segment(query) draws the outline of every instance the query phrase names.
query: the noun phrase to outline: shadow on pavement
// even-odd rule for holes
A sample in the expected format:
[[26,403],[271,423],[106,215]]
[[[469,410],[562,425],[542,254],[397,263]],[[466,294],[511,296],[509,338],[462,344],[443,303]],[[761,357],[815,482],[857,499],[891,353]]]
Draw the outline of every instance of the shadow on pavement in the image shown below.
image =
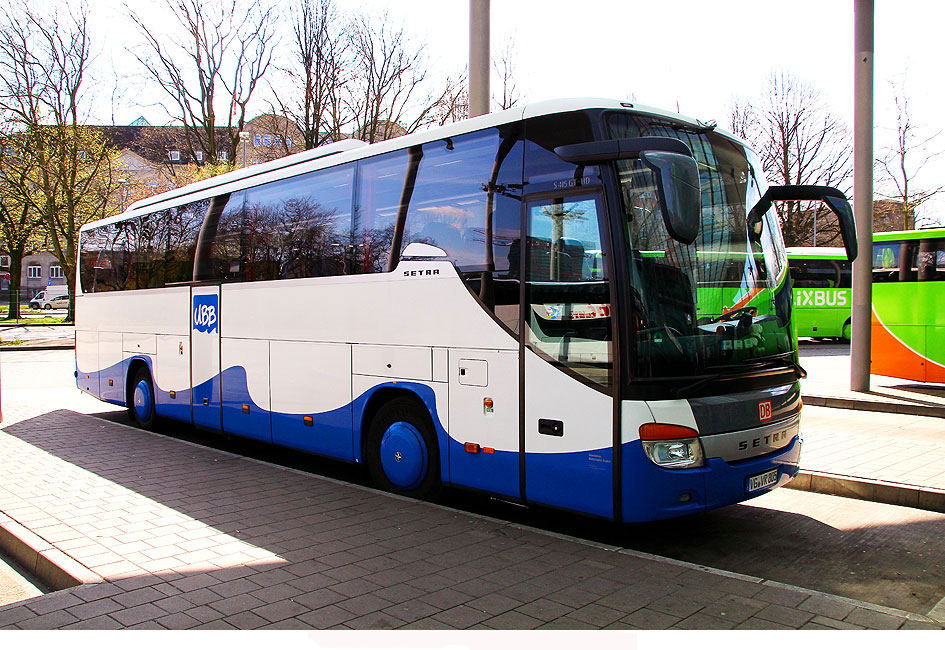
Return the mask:
[[[157,504],[154,517],[168,521],[178,515],[201,522],[210,532],[263,551],[261,562],[288,569],[281,577],[288,582],[298,577],[289,565],[303,563],[318,568],[318,578],[305,583],[313,588],[342,581],[341,567],[368,560],[358,574],[396,582],[416,578],[409,571],[467,568],[466,577],[514,567],[525,575],[558,570],[542,561],[529,532],[531,552],[496,564],[494,548],[514,547],[526,542],[508,539],[515,527],[365,490],[215,452],[213,448],[176,444],[167,438],[108,423],[125,415],[112,412],[96,419],[62,410],[9,426],[5,432],[69,465],[27,468],[27,472],[57,471],[63,504],[86,508],[90,490],[116,486],[117,508],[135,494]],[[846,530],[831,524],[833,514],[821,518],[748,503],[675,520],[622,526],[541,508],[527,508],[464,492],[447,490],[440,503],[456,509],[620,547],[625,547],[925,614],[945,595],[945,566],[940,562],[945,536],[945,517],[927,513],[877,525],[866,517]],[[332,474],[344,481],[361,476],[358,469],[248,441],[230,440],[175,423],[164,426],[175,438],[203,445],[209,439],[227,451],[294,468]],[[875,504],[797,493],[782,498],[818,498],[842,514],[852,508],[877,508]],[[216,572],[215,568],[196,560],[192,568],[174,570],[193,573]],[[87,481],[73,467],[94,475]],[[103,546],[120,543],[106,537]],[[233,571],[241,571],[235,554]],[[780,497],[784,490],[761,499]]]

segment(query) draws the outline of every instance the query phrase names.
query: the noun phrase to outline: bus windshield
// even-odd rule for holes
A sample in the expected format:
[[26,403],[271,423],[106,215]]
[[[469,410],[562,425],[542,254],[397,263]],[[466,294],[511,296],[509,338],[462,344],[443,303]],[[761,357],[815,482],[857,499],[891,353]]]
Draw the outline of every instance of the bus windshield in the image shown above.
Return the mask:
[[785,252],[777,215],[772,207],[755,227],[748,227],[747,213],[767,190],[761,167],[754,152],[708,128],[699,128],[647,115],[613,114],[608,117],[609,137],[620,138],[663,136],[680,139],[688,144],[698,161],[702,198],[702,217],[699,236],[692,245],[683,245],[671,237],[664,226],[652,173],[638,160],[617,161],[624,227],[628,241],[632,294],[631,371],[634,378],[681,378],[746,372],[769,367],[794,367],[790,319],[791,299]]

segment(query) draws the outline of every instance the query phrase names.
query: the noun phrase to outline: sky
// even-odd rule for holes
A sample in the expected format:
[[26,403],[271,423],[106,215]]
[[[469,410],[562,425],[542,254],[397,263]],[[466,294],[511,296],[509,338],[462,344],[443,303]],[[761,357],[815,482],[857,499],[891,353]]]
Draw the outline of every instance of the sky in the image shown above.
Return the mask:
[[[726,125],[733,98],[757,98],[770,74],[784,70],[818,87],[828,108],[843,119],[853,134],[853,0],[586,0],[577,3],[552,0],[491,0],[491,40],[493,55],[514,41],[515,76],[520,94],[528,101],[583,96],[628,99]],[[939,131],[945,92],[942,80],[945,59],[941,31],[945,17],[945,3],[922,0],[875,0],[874,145],[877,153],[895,140],[894,82],[904,83],[914,121],[927,136]],[[403,23],[416,41],[424,43],[431,65],[444,76],[463,70],[468,58],[468,0],[336,0],[343,10],[387,11],[391,22]],[[123,16],[122,0],[87,0],[92,10],[92,32],[101,48],[97,62],[115,69],[127,82],[122,86],[131,90],[114,105],[115,123],[127,124],[142,114],[155,124],[167,122],[167,114],[156,105],[165,100],[140,89],[140,69],[125,49],[137,41],[132,24]],[[915,180],[919,187],[945,184],[944,156],[925,167]],[[159,0],[138,0],[134,4],[159,28],[167,18]],[[104,109],[97,119],[110,122],[111,115]],[[945,134],[934,145],[945,151]]]

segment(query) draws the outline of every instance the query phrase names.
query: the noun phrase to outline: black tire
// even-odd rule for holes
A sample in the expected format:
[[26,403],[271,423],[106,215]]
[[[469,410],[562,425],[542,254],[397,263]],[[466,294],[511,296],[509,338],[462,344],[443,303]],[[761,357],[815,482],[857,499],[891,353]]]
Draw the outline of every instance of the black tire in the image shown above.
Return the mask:
[[43,305],[43,309],[46,310],[50,310],[52,309],[52,305],[49,303],[47,303]]
[[[372,479],[376,486],[386,491],[410,497],[429,500],[436,496],[441,488],[439,450],[433,424],[427,411],[416,400],[400,396],[383,405],[377,412],[369,426],[365,452],[366,462]],[[385,465],[390,469],[399,470],[400,459],[394,460],[396,454],[404,449],[396,444],[398,435],[407,442],[406,449],[412,450],[422,449],[425,454],[425,462],[419,463],[416,457],[408,457],[408,452],[404,451],[406,474],[385,471]],[[385,434],[390,432],[390,436],[385,441]]]
[[[156,420],[154,392],[153,384],[149,370],[145,367],[139,367],[136,372],[129,388],[128,413],[131,420],[140,428],[151,431],[155,428]],[[147,402],[149,408],[143,409],[141,404],[136,404],[136,397]],[[142,393],[138,395],[139,385]]]

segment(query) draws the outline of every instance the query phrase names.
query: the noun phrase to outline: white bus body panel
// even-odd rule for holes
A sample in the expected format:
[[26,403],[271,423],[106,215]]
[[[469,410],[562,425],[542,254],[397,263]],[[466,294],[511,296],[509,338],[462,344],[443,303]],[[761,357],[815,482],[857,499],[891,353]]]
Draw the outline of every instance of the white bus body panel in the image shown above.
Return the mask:
[[[587,385],[540,358],[537,354],[525,348],[525,408],[526,496],[528,500],[609,517],[613,516],[613,398]],[[560,423],[562,431],[553,433],[539,433],[540,419],[550,423]]]
[[[518,352],[468,349],[450,349],[449,354],[449,409],[450,463],[452,480],[464,486],[520,498],[519,442],[519,359]],[[470,450],[465,449],[465,443],[472,443],[477,446]]]
[[351,346],[347,344],[337,344],[285,341],[271,341],[270,346],[270,376],[272,415],[272,442],[330,456],[351,460],[355,457],[352,445],[352,427]]
[[367,345],[433,347],[476,347],[490,349],[517,349],[517,341],[498,326],[471,295],[449,262],[402,262],[394,272],[325,278],[272,281],[222,285],[222,302],[224,306],[223,336],[230,338],[265,338],[284,340],[357,343]]

